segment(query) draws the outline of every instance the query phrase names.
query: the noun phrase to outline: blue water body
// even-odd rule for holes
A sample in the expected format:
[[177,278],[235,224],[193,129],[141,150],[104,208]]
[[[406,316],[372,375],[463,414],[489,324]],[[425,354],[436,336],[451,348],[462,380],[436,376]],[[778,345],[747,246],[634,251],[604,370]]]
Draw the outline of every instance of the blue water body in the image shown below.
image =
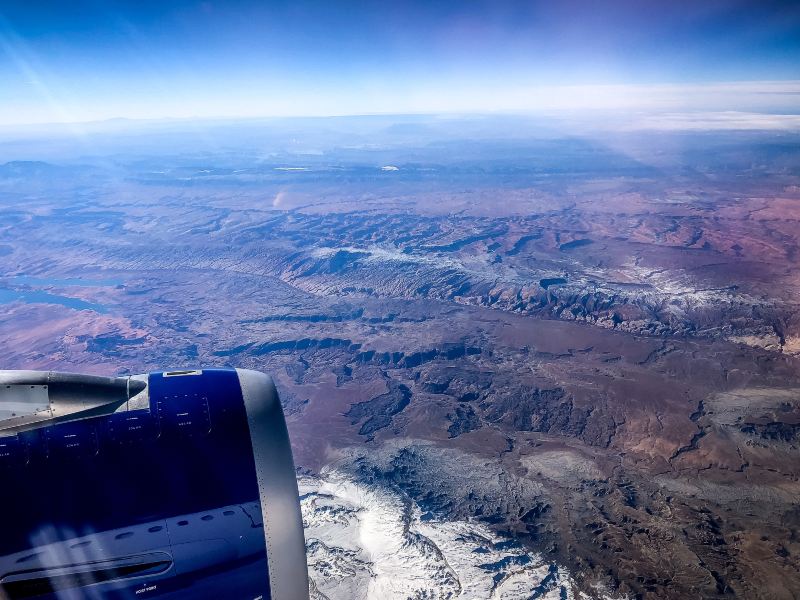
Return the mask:
[[6,281],[13,285],[48,286],[81,287],[112,287],[124,284],[123,280],[110,279],[96,280],[98,279],[62,278],[36,277],[21,275],[7,278]]
[[30,304],[53,304],[63,306],[77,310],[90,310],[102,314],[109,312],[103,305],[89,302],[76,298],[52,294],[37,290],[22,290],[3,288],[0,287],[0,305],[16,302],[22,302]]

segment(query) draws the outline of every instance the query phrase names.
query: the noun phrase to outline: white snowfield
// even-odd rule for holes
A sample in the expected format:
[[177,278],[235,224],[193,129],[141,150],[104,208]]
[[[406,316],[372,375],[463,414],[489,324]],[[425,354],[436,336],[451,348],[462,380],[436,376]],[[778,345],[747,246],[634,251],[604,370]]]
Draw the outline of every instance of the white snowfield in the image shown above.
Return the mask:
[[334,470],[328,470],[319,477],[302,476],[298,479],[304,521],[312,600],[381,600],[498,599],[587,600],[589,596],[574,592],[570,575],[562,568],[523,548],[511,539],[500,537],[479,522],[441,520],[423,512],[421,508],[401,493],[385,487],[357,482]]

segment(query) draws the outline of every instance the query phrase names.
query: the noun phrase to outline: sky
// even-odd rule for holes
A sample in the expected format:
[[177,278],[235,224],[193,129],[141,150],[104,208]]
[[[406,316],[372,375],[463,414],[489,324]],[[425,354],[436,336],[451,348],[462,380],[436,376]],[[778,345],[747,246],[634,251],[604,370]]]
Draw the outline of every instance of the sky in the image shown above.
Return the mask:
[[583,0],[430,0],[360,1],[352,0],[236,1],[32,1],[0,0],[0,125],[90,121],[117,118],[137,119],[517,111],[576,109],[761,111],[800,114],[800,2],[722,0]]

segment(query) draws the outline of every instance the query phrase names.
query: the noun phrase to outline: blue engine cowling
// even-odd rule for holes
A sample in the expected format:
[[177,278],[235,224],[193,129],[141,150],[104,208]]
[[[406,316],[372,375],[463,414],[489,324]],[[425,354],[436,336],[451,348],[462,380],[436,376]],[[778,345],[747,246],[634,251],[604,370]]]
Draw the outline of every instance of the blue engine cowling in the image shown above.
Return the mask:
[[284,418],[273,383],[266,375],[248,370],[212,369],[199,371],[160,372],[126,378],[107,378],[53,373],[0,371],[0,599],[37,598],[189,599],[222,596],[231,599],[301,600],[309,597],[302,526],[294,469]]

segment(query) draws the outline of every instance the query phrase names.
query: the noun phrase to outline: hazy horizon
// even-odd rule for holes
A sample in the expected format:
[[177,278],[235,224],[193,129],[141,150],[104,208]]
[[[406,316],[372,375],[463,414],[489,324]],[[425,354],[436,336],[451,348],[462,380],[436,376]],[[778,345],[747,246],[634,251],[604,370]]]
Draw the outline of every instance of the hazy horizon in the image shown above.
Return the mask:
[[475,2],[461,5],[445,2],[406,2],[389,6],[368,2],[303,2],[77,2],[72,4],[5,2],[0,10],[0,125],[98,121],[110,119],[213,118],[570,110],[725,110],[796,113],[800,87],[796,68],[800,54],[800,8],[790,2],[630,2],[619,0],[589,7],[580,2],[552,4],[539,1]]

